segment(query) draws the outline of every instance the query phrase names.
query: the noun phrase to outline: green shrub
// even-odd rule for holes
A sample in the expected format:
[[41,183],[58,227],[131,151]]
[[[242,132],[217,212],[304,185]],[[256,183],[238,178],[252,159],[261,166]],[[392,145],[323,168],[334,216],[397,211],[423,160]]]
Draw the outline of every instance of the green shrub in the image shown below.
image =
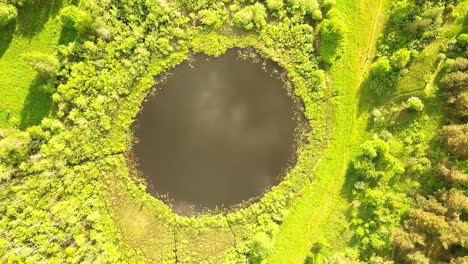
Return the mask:
[[224,14],[220,14],[215,11],[206,9],[205,10],[201,10],[199,13],[202,24],[213,27],[213,28],[218,29],[224,24],[226,16]]
[[440,83],[443,89],[447,91],[454,92],[458,92],[464,90],[468,90],[468,72],[457,71],[456,72],[452,72],[446,75],[441,79]]
[[87,12],[78,8],[78,7],[72,5],[66,7],[62,9],[61,14],[61,19],[63,27],[76,30],[79,34],[86,34],[90,32],[93,26],[94,21],[91,15]]
[[424,109],[424,105],[420,98],[416,97],[411,97],[407,100],[406,105],[406,107],[411,110],[418,111],[422,111]]
[[259,29],[263,28],[266,24],[266,11],[264,6],[260,3],[256,3],[256,4],[244,7],[244,8],[236,12],[233,17],[233,22],[236,27],[245,29],[246,30]]
[[3,4],[5,3],[0,3],[0,29],[4,28],[6,26],[12,22],[17,16],[17,10],[13,5]]
[[336,0],[324,0],[322,4],[323,8],[328,9],[330,9],[335,6],[336,2]]
[[322,12],[320,9],[317,9],[313,11],[311,16],[313,20],[320,21],[318,20],[322,20],[323,17]]
[[403,49],[400,49],[394,53],[392,55],[390,59],[392,67],[400,70],[406,67],[406,66],[410,60],[411,52],[405,48],[401,48]]
[[265,259],[270,255],[273,249],[274,245],[273,241],[272,240],[269,235],[263,232],[262,232],[255,234],[253,241],[253,251],[251,257],[252,264],[253,263],[265,263]]
[[337,16],[332,18],[328,18],[323,21],[320,29],[321,39],[320,55],[322,60],[326,63],[333,64],[337,56],[339,49],[343,46],[345,38],[346,31],[346,27],[344,23]]
[[307,14],[312,14],[313,11],[319,9],[319,4],[317,0],[288,0],[288,4],[293,7],[293,8],[298,9],[306,13]]
[[468,44],[468,34],[464,33],[466,34],[462,34],[457,37],[457,41],[458,45],[460,45],[462,47],[466,47]]
[[277,11],[282,9],[284,5],[283,2],[283,0],[266,0],[266,5],[269,10],[273,11]]
[[381,57],[373,63],[372,63],[370,71],[373,76],[377,76],[382,77],[380,76],[385,76],[390,73],[391,69],[390,62],[390,60],[385,57]]
[[60,66],[58,60],[54,57],[53,56],[41,53],[28,53],[23,56],[23,57],[37,72],[40,76],[49,78],[53,78],[57,75]]

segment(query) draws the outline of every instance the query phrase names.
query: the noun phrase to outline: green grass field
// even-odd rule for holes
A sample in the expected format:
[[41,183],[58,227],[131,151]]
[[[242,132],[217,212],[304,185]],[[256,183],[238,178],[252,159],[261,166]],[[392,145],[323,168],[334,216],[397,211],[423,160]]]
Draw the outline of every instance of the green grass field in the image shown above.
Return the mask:
[[[0,127],[18,127],[23,128],[39,123],[41,119],[49,114],[52,108],[52,101],[50,95],[42,91],[40,88],[44,83],[42,79],[37,77],[35,70],[30,66],[22,56],[28,53],[34,52],[38,52],[46,54],[54,54],[61,36],[61,23],[57,15],[63,1],[56,1],[42,1],[38,5],[32,6],[26,6],[19,12],[18,22],[8,26],[7,30],[0,32],[0,74],[1,78],[0,85]],[[38,11],[36,7],[40,7]]]

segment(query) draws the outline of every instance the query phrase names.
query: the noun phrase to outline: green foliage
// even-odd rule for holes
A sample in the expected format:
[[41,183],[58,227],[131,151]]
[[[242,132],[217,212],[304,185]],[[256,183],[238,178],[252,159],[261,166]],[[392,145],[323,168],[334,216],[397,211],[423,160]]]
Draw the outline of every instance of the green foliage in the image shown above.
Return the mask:
[[323,254],[326,249],[330,246],[327,240],[323,237],[319,237],[311,249],[311,250],[308,255],[305,262],[307,264],[321,264],[326,263],[325,260],[326,260]]
[[401,192],[393,183],[394,179],[403,174],[405,170],[402,163],[394,156],[390,152],[390,144],[379,138],[374,138],[373,140],[367,141],[361,146],[361,153],[352,163],[353,170],[352,174],[355,179],[361,185],[355,185],[355,190],[353,190],[353,200],[352,225],[356,228],[355,235],[358,240],[358,246],[363,254],[371,252],[385,252],[390,250],[390,246],[391,230],[399,224],[402,215],[409,208],[409,200],[406,194]]
[[315,10],[319,9],[319,5],[317,0],[287,0],[288,5],[292,7],[293,9],[298,10],[306,14],[312,14]]
[[406,102],[406,107],[411,110],[418,111],[422,111],[424,109],[424,105],[420,98],[416,97],[410,97]]
[[274,11],[278,11],[282,9],[284,5],[283,0],[266,0],[266,5],[268,9],[269,10]]
[[253,244],[254,242],[253,249],[253,250],[251,258],[252,263],[265,263],[265,259],[266,259],[268,255],[270,255],[273,248],[274,244],[270,237],[265,233],[261,232],[263,233],[257,233],[254,237]]
[[395,77],[392,73],[392,69],[391,64],[389,59],[385,57],[381,57],[372,64],[370,70],[370,89],[377,95],[382,95],[390,92],[394,84]]
[[12,5],[10,5],[3,3],[0,2],[0,29],[2,29],[14,20],[15,20],[17,16],[17,12],[16,8]]
[[339,50],[344,44],[346,32],[347,31],[346,26],[338,16],[331,17],[324,19],[321,25],[320,29],[321,39],[320,54],[321,58],[325,63],[332,64],[334,63],[338,55]]
[[416,201],[416,207],[409,210],[408,214],[409,218],[405,223],[404,228],[394,233],[393,244],[396,250],[396,259],[400,261],[411,262],[416,260],[428,262],[431,261],[440,261],[446,263],[463,263],[463,250],[466,250],[466,246],[468,241],[468,224],[460,218],[464,211],[468,210],[468,198],[461,190],[453,189],[448,190],[442,190],[436,193],[436,197],[427,197],[417,196]]
[[323,3],[322,4],[325,9],[330,9],[336,5],[336,0],[323,0]]
[[462,124],[460,125],[454,125],[444,126],[441,132],[442,139],[449,149],[457,158],[462,159],[468,159],[468,124]]
[[405,68],[408,63],[410,60],[411,52],[405,48],[401,49],[400,49],[394,53],[392,55],[390,59],[391,63],[393,68],[401,70],[401,69]]
[[266,10],[264,6],[259,3],[255,3],[257,4],[247,6],[236,12],[233,16],[233,22],[234,26],[248,30],[256,29],[259,30],[263,28],[266,24]]
[[71,5],[66,7],[61,10],[61,18],[63,27],[75,30],[81,34],[85,35],[91,31],[93,27],[94,20],[92,16],[86,11],[82,10],[75,6]]
[[457,38],[457,43],[462,47],[467,47],[468,45],[468,34],[460,34]]
[[371,65],[371,73],[373,76],[380,77],[384,77],[388,75],[391,71],[390,60],[384,57],[383,57],[381,58],[380,58]]
[[37,71],[39,75],[50,78],[54,78],[58,73],[60,66],[59,61],[54,57],[50,55],[39,53],[31,53],[23,55],[23,58]]
[[202,17],[200,19],[203,24],[208,26],[212,26],[213,28],[218,29],[222,27],[222,26],[226,21],[226,14],[222,13],[218,11],[208,10],[209,9],[205,10],[201,10],[198,14]]

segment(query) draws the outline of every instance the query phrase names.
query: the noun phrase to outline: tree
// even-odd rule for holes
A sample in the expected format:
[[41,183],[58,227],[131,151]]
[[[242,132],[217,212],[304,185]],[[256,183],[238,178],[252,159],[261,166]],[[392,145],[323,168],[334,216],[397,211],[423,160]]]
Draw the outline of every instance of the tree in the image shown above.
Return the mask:
[[90,32],[93,26],[94,20],[91,15],[87,12],[78,8],[78,7],[71,5],[66,7],[61,10],[61,19],[63,27],[76,30],[79,33],[84,35]]
[[236,27],[245,29],[246,30],[259,29],[263,28],[266,24],[266,11],[264,6],[259,3],[255,3],[257,4],[247,6],[240,10],[235,13],[233,17],[233,23]]
[[457,257],[459,251],[468,244],[468,224],[461,220],[460,216],[462,212],[468,210],[468,199],[461,190],[453,189],[448,190],[442,190],[436,193],[436,197],[429,197],[417,196],[416,201],[416,206],[408,211],[408,220],[404,223],[403,228],[396,231],[393,236],[393,243],[396,260],[402,263],[430,263],[429,260],[437,262],[442,262],[446,263]]
[[418,111],[422,111],[424,109],[424,105],[420,98],[416,97],[413,96],[408,99],[406,103],[406,107],[411,110]]
[[60,66],[60,65],[57,59],[53,56],[41,53],[28,53],[23,56],[24,59],[37,71],[40,76],[48,78],[54,78],[57,74],[59,70]]
[[445,161],[443,164],[439,165],[438,170],[439,174],[443,176],[446,182],[450,184],[462,184],[466,182],[468,182],[468,175],[462,172],[454,163],[449,161]]
[[12,22],[17,16],[17,9],[12,5],[7,4],[3,3],[0,3],[0,30],[2,29]]
[[391,70],[390,61],[389,59],[385,57],[381,57],[371,65],[371,69],[370,70],[372,75],[375,76],[380,77],[384,77],[388,74],[389,74]]
[[266,5],[269,10],[274,11],[278,11],[282,9],[284,5],[283,2],[283,0],[266,0]]
[[392,54],[390,60],[392,64],[393,68],[400,69],[401,69],[405,68],[408,63],[410,59],[411,52],[405,48],[401,49]]
[[443,89],[450,92],[458,92],[464,90],[468,90],[468,72],[457,71],[455,72],[451,72],[446,75],[441,79],[440,83]]
[[459,159],[468,159],[468,124],[462,124],[460,125],[454,125],[444,126],[441,132],[441,136],[443,141],[451,152]]
[[347,32],[346,26],[339,17],[335,16],[331,18],[324,19],[320,28],[321,41],[320,52],[321,59],[326,63],[330,64],[334,64],[339,49],[343,46],[345,38],[346,30]]
[[465,34],[460,34],[457,38],[457,43],[462,47],[466,47],[468,44],[468,34],[464,33]]

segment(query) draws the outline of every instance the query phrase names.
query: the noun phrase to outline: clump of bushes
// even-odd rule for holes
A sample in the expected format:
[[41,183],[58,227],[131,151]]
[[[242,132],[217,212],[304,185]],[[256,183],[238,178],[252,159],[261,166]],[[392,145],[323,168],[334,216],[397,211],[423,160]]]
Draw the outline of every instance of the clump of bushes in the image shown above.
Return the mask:
[[39,74],[46,77],[54,77],[57,75],[60,65],[57,59],[53,56],[41,53],[29,53],[23,56],[23,57],[38,73]]
[[13,5],[6,4],[4,3],[0,3],[0,30],[7,26],[9,24],[16,19],[17,15],[18,15],[17,10]]
[[395,77],[392,73],[392,69],[390,61],[387,57],[381,57],[375,61],[371,66],[370,71],[370,88],[374,93],[378,95],[382,95],[388,92],[393,85]]
[[325,63],[330,64],[334,64],[339,52],[340,48],[344,45],[345,37],[347,30],[346,26],[341,19],[338,10],[330,10],[327,15],[327,18],[323,20],[320,29],[321,42],[320,51],[320,57]]
[[269,10],[274,11],[278,11],[282,9],[284,5],[283,0],[266,0],[266,5],[268,9]]
[[94,20],[91,15],[86,11],[82,10],[75,6],[71,5],[66,7],[61,10],[61,19],[63,27],[70,29],[75,30],[79,33],[84,35],[88,33],[92,30],[93,26]]
[[263,4],[259,3],[255,3],[257,4],[247,6],[236,12],[233,16],[233,22],[234,26],[248,30],[256,29],[259,30],[263,28],[266,24],[266,10]]
[[398,190],[393,180],[403,174],[405,170],[401,161],[390,153],[390,144],[376,136],[375,138],[364,143],[361,147],[361,153],[352,161],[352,176],[356,182],[353,192],[353,196],[352,219],[351,223],[355,229],[355,235],[358,242],[358,247],[362,253],[377,252],[385,252],[390,249],[391,230],[399,224],[402,215],[409,206],[409,200],[405,193]]
[[415,111],[419,111],[419,112],[423,110],[424,109],[424,105],[420,98],[416,97],[410,97],[407,101],[406,103],[406,107],[411,110]]

